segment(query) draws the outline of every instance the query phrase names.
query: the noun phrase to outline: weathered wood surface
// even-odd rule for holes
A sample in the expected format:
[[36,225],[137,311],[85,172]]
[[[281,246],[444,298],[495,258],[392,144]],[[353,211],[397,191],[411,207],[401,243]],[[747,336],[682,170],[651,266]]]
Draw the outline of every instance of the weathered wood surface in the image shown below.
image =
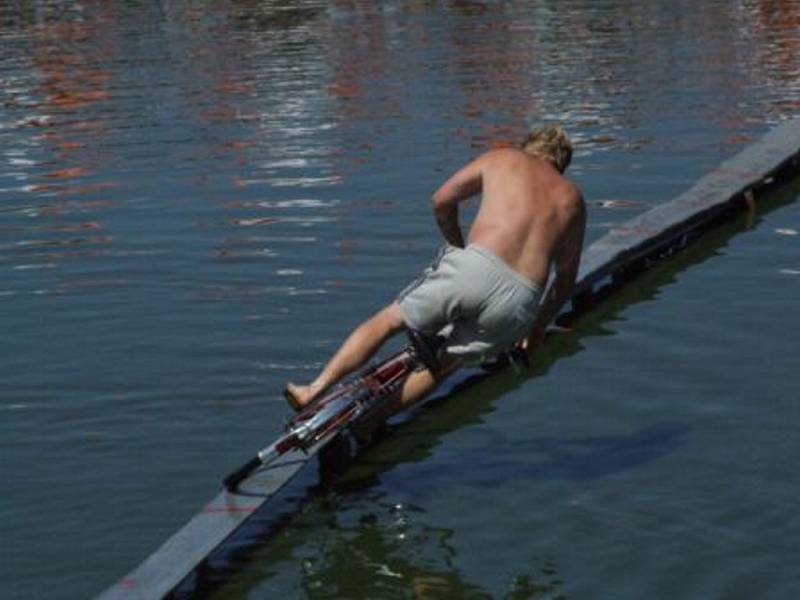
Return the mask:
[[[657,256],[683,243],[682,239],[707,225],[722,214],[741,203],[746,194],[779,175],[792,176],[800,170],[800,119],[794,119],[776,127],[763,138],[717,168],[685,193],[618,226],[586,249],[583,256],[574,298],[589,295],[601,280],[619,275],[649,257]],[[103,600],[152,600],[168,596],[185,580],[197,571],[259,511],[289,483],[316,453],[318,448],[307,457],[282,458],[269,468],[259,470],[243,482],[238,493],[221,492],[142,564],[99,596]]]
[[800,118],[786,122],[772,130],[763,138],[720,166],[704,177],[690,189],[671,201],[661,204],[613,229],[584,252],[576,286],[576,295],[588,293],[598,280],[630,267],[638,260],[668,248],[682,237],[702,227],[728,209],[750,190],[762,184],[798,158],[800,151]]
[[315,448],[308,456],[292,455],[282,457],[268,467],[260,469],[242,483],[237,493],[221,492],[200,510],[197,514],[133,571],[98,597],[103,600],[152,600],[162,598],[170,594],[186,577],[190,575],[272,498],[291,481],[320,448]]

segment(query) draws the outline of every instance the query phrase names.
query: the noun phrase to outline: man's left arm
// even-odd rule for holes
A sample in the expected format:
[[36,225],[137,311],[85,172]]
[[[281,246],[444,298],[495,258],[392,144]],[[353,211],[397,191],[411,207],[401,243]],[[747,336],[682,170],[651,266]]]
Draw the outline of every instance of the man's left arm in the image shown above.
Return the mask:
[[448,179],[434,194],[432,199],[434,212],[437,224],[447,242],[453,246],[464,247],[464,238],[459,224],[458,213],[458,203],[463,200],[481,192],[482,188],[482,156],[465,166]]
[[563,242],[555,259],[555,278],[540,306],[537,317],[527,337],[521,344],[530,354],[543,341],[547,327],[558,314],[563,306],[571,297],[579,269],[586,221],[586,212],[582,198],[580,198]]

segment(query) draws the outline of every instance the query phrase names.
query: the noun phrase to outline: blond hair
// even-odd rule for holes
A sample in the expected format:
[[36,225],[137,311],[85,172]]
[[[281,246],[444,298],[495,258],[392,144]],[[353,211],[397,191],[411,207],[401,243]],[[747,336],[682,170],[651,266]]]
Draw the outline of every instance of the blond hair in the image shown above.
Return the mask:
[[549,161],[563,174],[570,163],[572,155],[572,143],[563,128],[559,126],[544,126],[531,131],[521,144],[521,149],[527,153],[538,156]]

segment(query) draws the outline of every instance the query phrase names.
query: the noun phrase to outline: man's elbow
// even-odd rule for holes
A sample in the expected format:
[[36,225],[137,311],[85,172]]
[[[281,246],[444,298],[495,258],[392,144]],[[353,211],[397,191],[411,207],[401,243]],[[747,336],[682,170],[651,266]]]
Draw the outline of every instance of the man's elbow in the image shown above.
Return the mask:
[[443,193],[436,192],[432,197],[432,208],[435,215],[440,219],[445,218],[452,214],[455,208],[455,204],[449,196]]
[[449,204],[449,196],[444,188],[440,188],[433,194],[431,199],[434,210],[437,212],[445,207]]

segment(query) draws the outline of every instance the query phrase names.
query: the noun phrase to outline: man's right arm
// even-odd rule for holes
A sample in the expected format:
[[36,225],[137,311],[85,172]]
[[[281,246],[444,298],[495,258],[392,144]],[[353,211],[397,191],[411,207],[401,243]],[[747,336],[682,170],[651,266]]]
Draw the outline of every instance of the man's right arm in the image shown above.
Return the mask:
[[439,228],[449,244],[459,247],[464,247],[464,241],[458,218],[458,202],[481,192],[482,188],[482,157],[470,163],[455,173],[435,192],[432,199],[435,217]]

